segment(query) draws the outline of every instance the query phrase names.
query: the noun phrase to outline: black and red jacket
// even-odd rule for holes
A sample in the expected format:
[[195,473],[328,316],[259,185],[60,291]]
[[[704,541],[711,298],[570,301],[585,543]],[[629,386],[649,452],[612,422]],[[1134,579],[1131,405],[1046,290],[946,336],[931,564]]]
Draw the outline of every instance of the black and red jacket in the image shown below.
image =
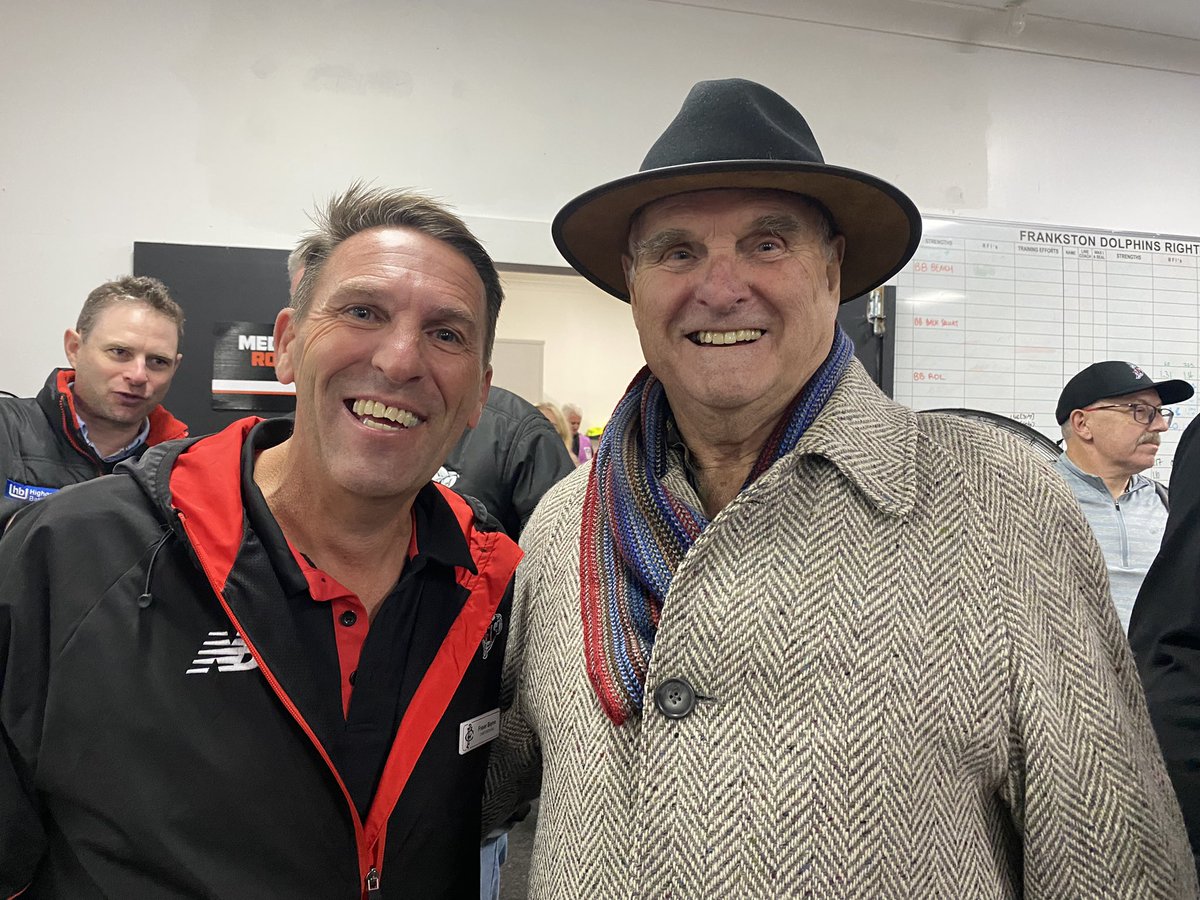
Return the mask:
[[[465,547],[464,565],[446,566],[434,560],[419,571],[451,608],[448,629],[411,694],[368,813],[360,817],[331,758],[336,733],[346,725],[336,690],[317,676],[296,606],[244,510],[242,472],[256,452],[286,438],[292,423],[249,419],[208,438],[162,445],[110,478],[94,480],[38,504],[13,522],[0,547],[0,896],[47,897],[463,898],[478,896],[479,809],[488,745],[462,751],[470,723],[496,709],[513,575],[521,551],[502,532],[482,530],[471,504],[446,489],[429,484],[418,498],[430,527],[417,514],[417,540],[449,522]],[[313,615],[330,615],[310,600]]]
[[[103,462],[82,436],[78,427],[70,385],[74,379],[74,370],[60,368],[51,372],[36,398],[0,398],[0,533],[15,512],[47,493],[69,485],[87,481],[112,471],[114,464]],[[146,440],[136,455],[159,443],[188,436],[187,427],[160,405],[149,414],[150,429]]]

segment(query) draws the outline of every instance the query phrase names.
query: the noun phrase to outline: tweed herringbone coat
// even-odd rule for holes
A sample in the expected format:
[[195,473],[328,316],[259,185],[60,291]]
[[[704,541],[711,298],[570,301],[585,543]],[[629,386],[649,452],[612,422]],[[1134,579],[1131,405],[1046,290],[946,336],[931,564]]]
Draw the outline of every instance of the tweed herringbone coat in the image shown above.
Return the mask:
[[[535,898],[898,898],[1179,898],[1196,896],[1196,879],[1180,815],[1147,716],[1135,670],[1108,593],[1103,557],[1067,488],[1048,467],[1005,437],[952,417],[917,413],[888,401],[855,362],[798,446],[734,499],[702,533],[675,572],[654,644],[643,715],[618,728],[605,717],[585,673],[579,594],[579,520],[588,468],[582,468],[548,494],[527,527],[506,665],[502,733],[494,749],[487,817],[499,818],[545,765],[529,895]],[[685,678],[701,698],[689,715],[672,721],[655,708],[653,689],[667,678]],[[699,504],[677,462],[667,476],[671,490]]]

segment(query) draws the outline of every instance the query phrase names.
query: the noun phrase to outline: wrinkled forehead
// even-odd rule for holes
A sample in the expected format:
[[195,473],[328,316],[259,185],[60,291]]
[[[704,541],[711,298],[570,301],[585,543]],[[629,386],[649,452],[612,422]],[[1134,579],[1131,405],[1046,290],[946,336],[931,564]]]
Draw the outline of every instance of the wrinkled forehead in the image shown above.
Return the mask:
[[807,225],[818,227],[823,220],[833,224],[830,216],[819,202],[805,195],[787,191],[769,189],[720,188],[676,194],[653,201],[640,208],[631,218],[628,237],[630,241],[641,239],[650,231],[671,225],[673,221],[699,215],[742,215],[749,219],[772,215],[794,215]]

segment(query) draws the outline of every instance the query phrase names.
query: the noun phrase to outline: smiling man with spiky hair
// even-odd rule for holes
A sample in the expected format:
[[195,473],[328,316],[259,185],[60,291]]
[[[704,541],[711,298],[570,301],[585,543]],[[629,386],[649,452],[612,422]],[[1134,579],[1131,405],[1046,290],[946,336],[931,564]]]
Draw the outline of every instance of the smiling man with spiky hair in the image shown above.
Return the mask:
[[452,446],[479,418],[491,382],[490,355],[502,294],[494,264],[463,223],[435,202],[412,193],[355,187],[331,201],[291,257],[292,304],[278,314],[274,333],[278,378],[296,386],[295,419],[244,419],[214,436],[153,449],[119,475],[73,489],[19,516],[0,546],[0,749],[0,895],[44,896],[379,897],[461,898],[479,896],[480,799],[489,744],[498,731],[498,690],[518,549],[481,507],[430,481]]

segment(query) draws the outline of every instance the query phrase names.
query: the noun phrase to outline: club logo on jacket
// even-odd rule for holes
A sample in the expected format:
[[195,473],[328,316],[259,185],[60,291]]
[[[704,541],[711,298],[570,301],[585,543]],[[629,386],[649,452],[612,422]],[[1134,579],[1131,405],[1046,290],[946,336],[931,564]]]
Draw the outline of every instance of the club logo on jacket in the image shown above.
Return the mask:
[[496,640],[503,630],[503,616],[496,612],[482,640],[482,658],[486,660]]
[[199,649],[186,674],[206,674],[215,671],[223,673],[247,671],[257,669],[258,665],[239,634],[225,631],[211,631]]

